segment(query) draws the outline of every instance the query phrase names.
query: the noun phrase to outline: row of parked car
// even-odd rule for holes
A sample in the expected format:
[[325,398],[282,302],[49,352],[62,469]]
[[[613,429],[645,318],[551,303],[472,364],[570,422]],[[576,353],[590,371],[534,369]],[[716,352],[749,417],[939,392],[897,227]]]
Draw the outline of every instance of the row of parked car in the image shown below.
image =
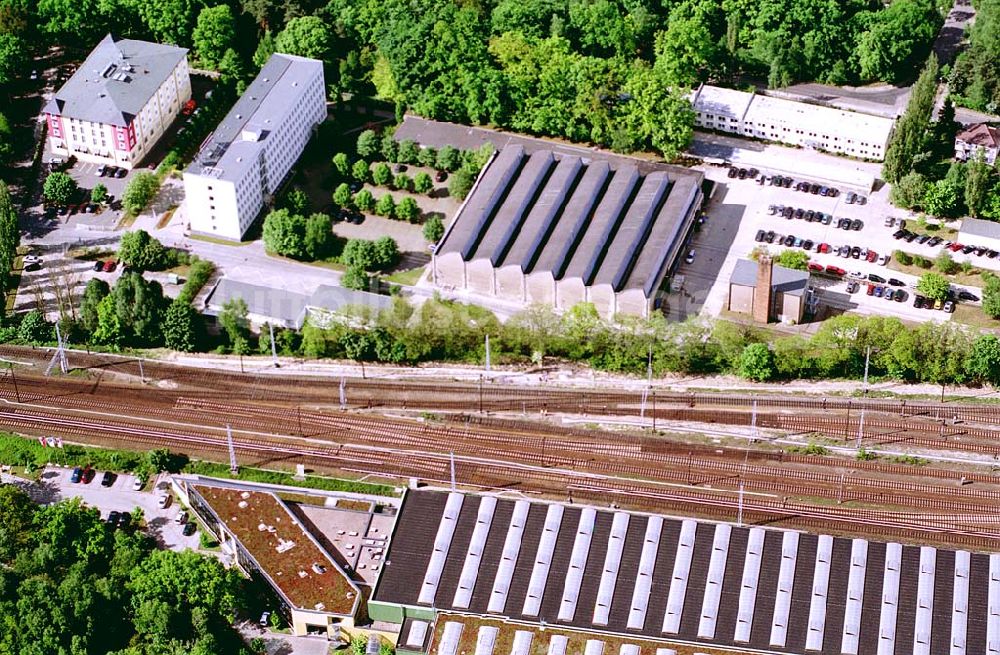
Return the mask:
[[805,239],[791,235],[776,234],[773,230],[765,231],[761,229],[757,231],[755,238],[756,242],[803,248],[808,251],[814,251],[818,253],[830,253],[844,258],[863,259],[869,262],[885,265],[890,261],[890,255],[879,255],[876,251],[858,246],[845,245],[835,246],[822,242],[818,243],[809,239]]
[[[832,214],[788,206],[780,205],[770,205],[767,212],[771,215],[780,215],[787,219],[801,219],[807,222],[817,222],[827,225],[831,225],[834,218]],[[864,222],[859,219],[853,219],[842,217],[837,219],[836,228],[848,231],[860,231],[864,226]]]
[[128,170],[120,167],[101,164],[96,170],[96,174],[100,177],[123,178],[128,174]]
[[805,181],[800,181],[795,187],[796,191],[827,197],[839,197],[840,191],[833,187],[829,187],[818,184]]
[[[70,482],[77,484],[77,483],[88,484],[95,478],[96,472],[89,464],[87,466],[74,468],[70,476]],[[116,474],[110,471],[105,471],[102,475],[100,484],[104,487],[111,487],[117,478]],[[138,490],[142,488],[142,479],[136,478],[132,485],[133,490]]]
[[985,247],[979,246],[968,245],[957,242],[947,241],[938,236],[918,235],[904,228],[896,231],[892,236],[898,240],[904,240],[908,243],[916,242],[922,244],[933,247],[943,244],[943,247],[955,253],[972,254],[989,258],[995,258],[1000,254],[997,250],[989,249]]

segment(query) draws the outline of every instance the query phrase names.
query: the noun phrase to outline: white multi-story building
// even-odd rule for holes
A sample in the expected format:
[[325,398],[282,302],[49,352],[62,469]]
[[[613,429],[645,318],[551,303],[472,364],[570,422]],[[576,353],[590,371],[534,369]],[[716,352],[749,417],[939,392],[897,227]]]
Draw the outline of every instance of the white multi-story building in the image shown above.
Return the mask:
[[144,158],[191,97],[191,88],[187,58],[187,49],[131,39],[117,39],[109,33],[94,49],[75,73],[46,105],[43,111],[47,118],[50,149],[54,154],[75,157],[80,160],[131,168]]
[[894,125],[894,119],[885,117],[706,85],[702,85],[691,97],[697,127],[848,155],[871,160],[884,160],[886,147]]
[[970,159],[975,159],[981,152],[984,162],[993,166],[1000,157],[1000,128],[984,123],[977,123],[969,126],[958,132],[955,138],[955,159],[962,161],[966,161]]
[[186,215],[191,232],[239,241],[283,182],[308,142],[314,128],[324,121],[327,115],[323,64],[317,60],[282,54],[274,54],[201,149],[194,161],[184,174]]

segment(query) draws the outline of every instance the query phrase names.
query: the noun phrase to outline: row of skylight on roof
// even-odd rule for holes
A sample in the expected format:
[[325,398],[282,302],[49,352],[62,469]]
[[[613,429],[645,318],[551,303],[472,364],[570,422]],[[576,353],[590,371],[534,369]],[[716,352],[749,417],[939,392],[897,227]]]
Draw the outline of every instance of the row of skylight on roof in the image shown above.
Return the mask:
[[[828,604],[841,600],[830,597],[834,539],[827,534],[817,537],[815,560],[809,563],[812,571],[805,649],[818,651],[838,636],[841,654],[859,655],[861,622],[870,543],[862,539],[852,540],[842,630],[839,635],[828,635]],[[691,573],[698,522],[690,519],[681,523],[661,631],[666,635],[678,635]],[[733,641],[749,644],[758,592],[767,592],[760,587],[765,530],[756,527],[748,531]],[[698,627],[698,638],[715,640],[721,600],[721,590],[729,556],[732,527],[727,524],[716,524]],[[521,614],[538,617],[565,512],[563,505],[546,505],[546,513]],[[781,555],[768,643],[774,648],[786,648],[794,578],[799,556],[799,533],[782,532]],[[579,594],[590,551],[597,514],[595,508],[581,508],[563,587],[558,620],[574,622]],[[892,655],[896,650],[897,623],[902,545],[895,543],[886,544],[879,616],[877,655]],[[607,626],[631,514],[617,511],[613,516],[591,623],[598,626]],[[912,653],[930,655],[937,559],[934,547],[920,548]],[[628,629],[644,629],[651,581],[663,528],[663,517],[648,517],[628,617]],[[524,500],[515,502],[489,604],[489,612],[504,613],[531,503]],[[965,655],[968,630],[971,554],[957,550],[953,575],[949,655]],[[454,605],[468,609],[497,504],[494,497],[482,497]],[[443,565],[434,556],[446,558],[461,506],[461,494],[449,495],[422,590],[437,586]],[[990,556],[986,655],[1000,655],[1000,554]],[[418,602],[433,604],[434,596],[428,591]]]
[[433,603],[441,577],[465,494],[452,493],[448,496],[442,518],[435,539],[434,546],[417,601],[424,603]]
[[[457,621],[446,621],[436,655],[458,655],[458,647],[465,624]],[[474,655],[494,655],[500,628],[493,626],[480,626],[478,630]],[[515,630],[509,655],[529,655],[535,632],[528,630]],[[547,655],[566,655],[568,639],[565,635],[554,634],[550,636]],[[599,639],[589,639],[585,642],[584,655],[603,655],[605,648],[605,642]],[[617,655],[640,655],[640,647],[636,644],[622,644]],[[655,655],[676,655],[676,650],[668,648],[658,648]],[[500,652],[495,655],[505,655]]]

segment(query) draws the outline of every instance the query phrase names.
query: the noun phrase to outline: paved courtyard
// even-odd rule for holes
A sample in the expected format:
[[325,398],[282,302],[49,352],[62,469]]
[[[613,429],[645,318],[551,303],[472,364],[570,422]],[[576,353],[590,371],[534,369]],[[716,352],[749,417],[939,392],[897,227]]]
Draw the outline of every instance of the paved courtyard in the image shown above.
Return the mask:
[[[865,205],[846,204],[844,192],[835,198],[813,195],[789,189],[758,185],[755,181],[728,178],[726,167],[703,167],[707,177],[718,184],[714,196],[706,206],[707,221],[691,242],[696,254],[693,264],[681,264],[667,306],[670,317],[681,319],[699,312],[715,316],[725,309],[728,297],[728,282],[737,259],[746,258],[756,245],[755,236],[758,230],[773,231],[779,235],[791,235],[836,247],[846,245],[872,249],[880,255],[899,249],[932,257],[941,249],[897,241],[890,236],[898,228],[885,226],[886,216],[906,216],[888,205],[886,186],[871,195]],[[895,316],[910,321],[949,320],[952,315],[939,311],[916,309],[911,305],[917,278],[862,259],[844,258],[833,253],[817,254],[814,247],[809,259],[824,266],[833,265],[864,277],[874,274],[886,279],[895,278],[905,283],[908,298],[902,303],[866,295],[866,285],[853,295],[846,293],[847,281],[813,275],[811,282],[822,303],[836,310]],[[831,225],[768,214],[768,205],[789,206],[833,214]],[[845,231],[836,227],[836,218],[861,219],[865,226],[859,231]],[[775,244],[764,244],[774,254],[788,248]],[[800,177],[794,179],[823,183],[822,177]],[[981,297],[979,289],[953,284],[956,289],[966,288]]]

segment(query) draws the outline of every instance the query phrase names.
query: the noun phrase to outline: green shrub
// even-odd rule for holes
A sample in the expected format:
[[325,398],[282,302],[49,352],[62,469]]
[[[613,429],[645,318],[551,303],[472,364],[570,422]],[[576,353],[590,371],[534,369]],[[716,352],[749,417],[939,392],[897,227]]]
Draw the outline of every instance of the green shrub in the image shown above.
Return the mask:
[[904,265],[911,265],[913,262],[913,256],[906,252],[898,250],[893,252],[893,258],[901,264]]
[[413,190],[417,193],[423,194],[433,190],[433,180],[429,174],[425,172],[418,172],[413,181]]
[[414,182],[406,173],[400,173],[395,176],[393,180],[393,185],[396,189],[404,191],[409,191],[413,190]]

